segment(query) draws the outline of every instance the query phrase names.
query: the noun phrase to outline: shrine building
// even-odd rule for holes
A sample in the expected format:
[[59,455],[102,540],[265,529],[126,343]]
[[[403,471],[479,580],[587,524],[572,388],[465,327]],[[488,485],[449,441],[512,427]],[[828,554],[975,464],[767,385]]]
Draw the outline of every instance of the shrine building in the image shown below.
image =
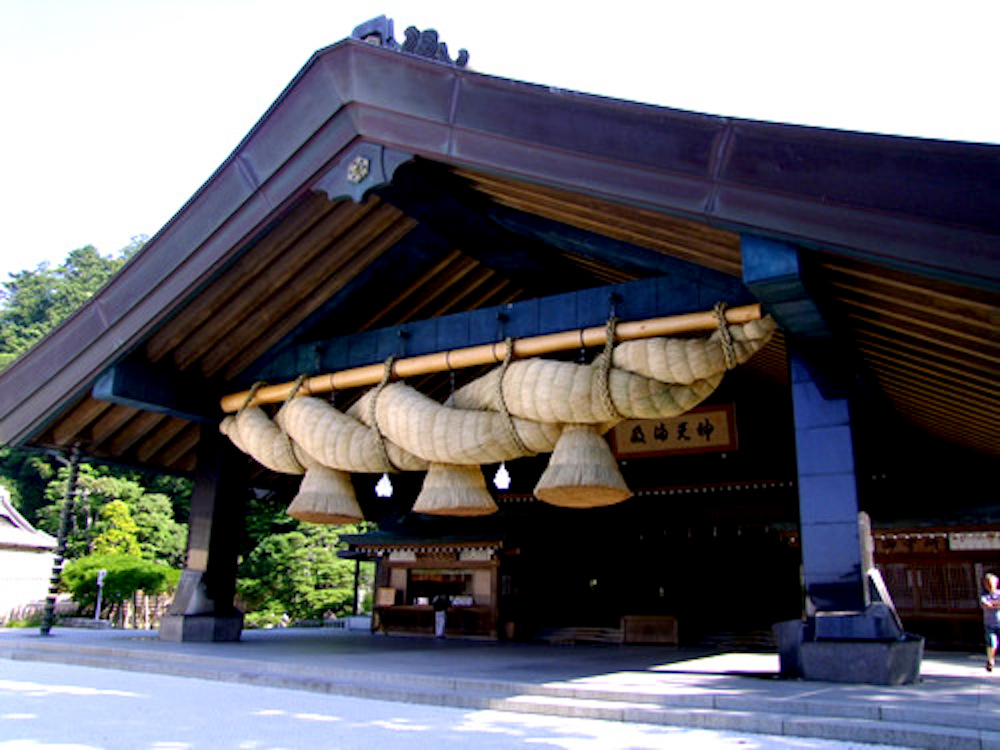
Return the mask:
[[360,25],[350,37],[316,53],[208,181],[103,289],[0,376],[0,443],[194,478],[186,569],[161,637],[176,640],[239,640],[243,618],[233,601],[246,499],[263,498],[305,521],[338,524],[373,520],[379,530],[347,537],[346,557],[377,562],[374,626],[380,633],[430,635],[433,597],[448,594],[450,637],[777,647],[808,676],[870,682],[866,674],[823,671],[858,643],[980,648],[978,585],[984,571],[1000,568],[1000,238],[1000,147],[756,122],[622,101],[495,77],[470,68],[464,51],[452,57],[433,31],[409,29],[401,42],[385,17]]

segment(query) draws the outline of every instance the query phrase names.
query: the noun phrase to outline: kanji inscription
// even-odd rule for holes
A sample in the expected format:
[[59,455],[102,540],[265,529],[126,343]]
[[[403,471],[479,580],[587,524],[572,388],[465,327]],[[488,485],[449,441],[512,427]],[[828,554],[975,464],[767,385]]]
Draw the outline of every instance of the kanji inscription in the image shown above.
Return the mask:
[[624,420],[612,429],[610,436],[615,455],[622,458],[689,452],[730,451],[738,448],[734,411],[731,403],[715,406],[699,407],[680,416],[666,419]]

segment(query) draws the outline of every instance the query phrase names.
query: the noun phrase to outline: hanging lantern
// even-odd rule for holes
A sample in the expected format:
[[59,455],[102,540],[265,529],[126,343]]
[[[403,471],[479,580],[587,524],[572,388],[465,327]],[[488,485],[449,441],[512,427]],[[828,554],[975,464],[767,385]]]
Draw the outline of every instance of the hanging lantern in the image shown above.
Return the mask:
[[383,498],[388,498],[392,497],[393,491],[393,486],[387,474],[383,473],[381,477],[375,485],[375,492],[378,497]]
[[502,461],[494,477],[494,484],[497,489],[504,491],[509,489],[511,484],[511,477],[509,472],[506,468],[505,463]]
[[487,490],[484,476],[480,467],[476,465],[460,465],[432,463],[429,468],[421,490],[412,508],[413,512],[436,515],[465,516],[479,516],[492,514],[498,510],[497,505]]
[[298,493],[287,509],[288,515],[303,521],[321,524],[338,525],[355,523],[364,520],[362,511],[357,501],[352,483],[348,474],[317,465],[307,468]]
[[565,426],[556,444],[547,466],[534,490],[535,496],[548,503],[563,507],[586,508],[610,505],[623,501],[632,495],[621,474],[607,442],[594,426],[569,424]]

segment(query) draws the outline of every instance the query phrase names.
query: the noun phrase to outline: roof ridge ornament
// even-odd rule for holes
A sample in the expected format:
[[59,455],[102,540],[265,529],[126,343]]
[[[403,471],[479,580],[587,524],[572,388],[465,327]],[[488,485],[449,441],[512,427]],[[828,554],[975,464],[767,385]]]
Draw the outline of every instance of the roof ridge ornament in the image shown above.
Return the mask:
[[446,43],[440,41],[438,32],[432,28],[421,30],[411,25],[405,31],[405,40],[401,46],[394,38],[394,20],[382,15],[357,26],[352,33],[351,37],[377,46],[413,54],[459,67],[466,67],[470,55],[466,49],[460,49],[455,60],[451,59]]

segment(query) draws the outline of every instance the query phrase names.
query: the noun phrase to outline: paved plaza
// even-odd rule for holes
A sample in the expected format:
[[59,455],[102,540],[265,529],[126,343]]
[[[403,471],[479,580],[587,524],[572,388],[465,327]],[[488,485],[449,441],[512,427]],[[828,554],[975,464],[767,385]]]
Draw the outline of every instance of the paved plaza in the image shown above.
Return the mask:
[[54,629],[49,637],[27,630],[0,630],[0,659],[68,664],[337,695],[371,700],[533,715],[665,726],[912,747],[1000,749],[1000,677],[985,672],[980,654],[930,653],[925,656],[920,683],[896,687],[827,683],[779,678],[776,654],[630,645],[557,645],[393,637],[325,628],[245,631],[239,643],[166,643],[153,631]]

